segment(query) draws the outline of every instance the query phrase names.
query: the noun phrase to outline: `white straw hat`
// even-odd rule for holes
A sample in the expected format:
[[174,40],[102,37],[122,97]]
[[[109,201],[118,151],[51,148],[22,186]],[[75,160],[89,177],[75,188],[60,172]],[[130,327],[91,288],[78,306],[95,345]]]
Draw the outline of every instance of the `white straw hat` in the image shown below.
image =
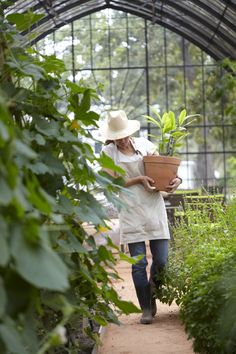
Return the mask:
[[101,129],[100,132],[103,137],[107,140],[115,140],[124,138],[133,134],[140,129],[140,122],[136,120],[128,120],[126,113],[122,110],[118,110],[116,111],[112,111],[108,112],[107,121],[106,126]]

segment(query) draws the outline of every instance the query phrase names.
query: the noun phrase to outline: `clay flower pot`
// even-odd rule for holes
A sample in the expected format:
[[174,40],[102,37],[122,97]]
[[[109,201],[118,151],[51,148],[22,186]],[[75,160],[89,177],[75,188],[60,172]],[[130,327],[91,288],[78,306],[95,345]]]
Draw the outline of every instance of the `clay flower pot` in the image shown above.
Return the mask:
[[153,155],[149,155],[151,156],[144,156],[143,160],[144,162],[145,175],[146,175],[152,178],[155,182],[154,186],[160,191],[166,191],[166,188],[169,184],[177,175],[179,164],[180,166],[181,159],[177,157],[167,156]]

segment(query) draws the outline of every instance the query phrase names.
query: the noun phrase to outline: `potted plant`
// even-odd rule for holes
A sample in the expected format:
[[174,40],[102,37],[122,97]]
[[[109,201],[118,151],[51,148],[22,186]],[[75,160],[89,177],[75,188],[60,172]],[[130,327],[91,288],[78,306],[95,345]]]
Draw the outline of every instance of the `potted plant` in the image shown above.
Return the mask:
[[144,156],[144,162],[145,174],[154,179],[155,183],[154,186],[161,191],[165,191],[171,180],[176,177],[181,160],[179,157],[175,156],[177,149],[183,145],[185,139],[189,133],[186,128],[194,122],[199,114],[187,115],[184,108],[177,117],[173,111],[166,112],[161,116],[157,110],[153,106],[150,110],[154,113],[154,117],[150,116],[144,115],[147,121],[155,125],[159,130],[161,134],[157,135],[149,134],[155,141],[159,155],[157,154]]

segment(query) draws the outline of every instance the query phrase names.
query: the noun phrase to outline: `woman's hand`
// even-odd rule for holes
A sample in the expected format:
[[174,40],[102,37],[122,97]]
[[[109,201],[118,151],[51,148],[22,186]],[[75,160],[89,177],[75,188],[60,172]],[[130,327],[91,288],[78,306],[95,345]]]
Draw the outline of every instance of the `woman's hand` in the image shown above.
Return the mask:
[[182,182],[182,180],[178,177],[174,178],[170,183],[168,187],[167,185],[167,192],[172,193],[177,189]]
[[143,185],[146,191],[152,191],[156,190],[156,187],[152,185],[156,182],[153,179],[147,176],[140,176],[141,182]]

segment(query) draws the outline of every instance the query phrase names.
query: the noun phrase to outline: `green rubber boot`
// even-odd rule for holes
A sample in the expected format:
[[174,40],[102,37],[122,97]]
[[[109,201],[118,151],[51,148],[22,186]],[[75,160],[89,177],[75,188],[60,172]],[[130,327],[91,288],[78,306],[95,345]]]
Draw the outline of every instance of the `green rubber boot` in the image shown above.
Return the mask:
[[139,301],[140,306],[143,312],[141,317],[140,322],[142,324],[151,324],[152,322],[152,317],[151,298],[151,287],[149,283],[147,286],[141,287],[135,287],[137,296]]

